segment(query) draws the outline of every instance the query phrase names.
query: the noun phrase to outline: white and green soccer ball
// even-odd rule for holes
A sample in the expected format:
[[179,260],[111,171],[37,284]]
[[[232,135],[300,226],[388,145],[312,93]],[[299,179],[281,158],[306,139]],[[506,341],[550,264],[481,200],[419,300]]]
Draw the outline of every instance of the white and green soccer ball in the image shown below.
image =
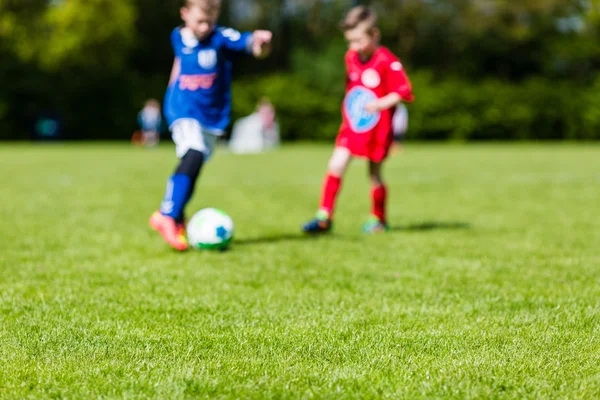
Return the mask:
[[193,248],[200,249],[210,249],[221,250],[226,248],[230,243],[233,237],[234,229],[233,221],[230,216],[221,210],[214,208],[207,208],[199,211],[193,215],[187,226],[187,234],[189,243]]

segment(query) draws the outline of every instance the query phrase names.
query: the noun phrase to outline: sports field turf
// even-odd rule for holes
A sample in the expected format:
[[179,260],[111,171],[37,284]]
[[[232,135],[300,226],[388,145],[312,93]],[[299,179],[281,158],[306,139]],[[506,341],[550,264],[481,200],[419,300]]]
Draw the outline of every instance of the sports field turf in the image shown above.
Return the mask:
[[237,225],[236,239],[230,251],[174,253],[147,226],[147,219],[160,203],[167,177],[175,165],[173,146],[148,151],[123,145],[0,145],[0,398],[332,398],[404,398],[591,399],[600,397],[600,145],[409,145],[402,154],[391,158],[385,171],[391,193],[389,234],[367,237],[358,233],[370,207],[365,164],[357,160],[343,185],[333,236],[309,239],[299,234],[299,226],[314,214],[330,146],[298,145],[260,156],[236,156],[220,151],[203,172],[190,209],[216,206],[229,212]]

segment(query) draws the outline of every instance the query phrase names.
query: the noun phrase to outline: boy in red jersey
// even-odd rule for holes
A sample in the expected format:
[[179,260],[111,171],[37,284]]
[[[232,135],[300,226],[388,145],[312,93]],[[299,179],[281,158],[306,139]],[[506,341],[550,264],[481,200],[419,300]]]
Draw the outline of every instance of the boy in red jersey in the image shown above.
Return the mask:
[[327,175],[324,182],[320,206],[316,218],[307,223],[303,228],[304,232],[314,234],[330,231],[336,198],[340,189],[343,176],[352,157],[361,157],[369,160],[369,174],[372,187],[372,216],[362,230],[366,233],[373,233],[387,230],[386,210],[387,190],[381,175],[382,164],[386,157],[393,141],[392,119],[396,105],[403,101],[411,102],[414,98],[411,85],[400,61],[386,48],[379,45],[380,32],[377,26],[377,17],[373,9],[363,6],[356,6],[348,12],[341,25],[350,48],[344,57],[347,71],[346,94],[342,107],[343,119],[336,142],[333,154],[329,162]]

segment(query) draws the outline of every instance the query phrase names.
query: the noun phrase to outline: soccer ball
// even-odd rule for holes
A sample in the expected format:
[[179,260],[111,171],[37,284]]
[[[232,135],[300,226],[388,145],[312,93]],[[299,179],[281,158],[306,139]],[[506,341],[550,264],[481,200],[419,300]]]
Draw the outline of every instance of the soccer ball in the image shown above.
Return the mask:
[[187,234],[189,243],[193,248],[200,249],[212,249],[221,250],[226,248],[232,240],[234,231],[234,225],[232,220],[226,213],[221,210],[213,208],[206,208],[195,213],[187,225]]

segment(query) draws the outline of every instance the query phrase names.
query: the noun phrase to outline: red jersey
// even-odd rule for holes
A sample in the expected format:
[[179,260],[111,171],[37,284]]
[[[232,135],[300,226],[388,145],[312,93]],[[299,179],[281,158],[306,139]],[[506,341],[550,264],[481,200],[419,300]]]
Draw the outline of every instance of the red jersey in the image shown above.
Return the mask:
[[369,113],[364,109],[367,104],[391,93],[398,93],[403,101],[410,102],[414,99],[410,82],[399,59],[395,56],[385,47],[379,47],[368,61],[364,63],[360,61],[358,53],[350,50],[346,53],[345,60],[347,75],[346,95],[342,107],[343,120],[337,142],[337,146],[348,147],[353,155],[366,157],[379,163],[386,156],[393,139],[392,126],[392,119],[395,108],[385,110],[375,113]]

